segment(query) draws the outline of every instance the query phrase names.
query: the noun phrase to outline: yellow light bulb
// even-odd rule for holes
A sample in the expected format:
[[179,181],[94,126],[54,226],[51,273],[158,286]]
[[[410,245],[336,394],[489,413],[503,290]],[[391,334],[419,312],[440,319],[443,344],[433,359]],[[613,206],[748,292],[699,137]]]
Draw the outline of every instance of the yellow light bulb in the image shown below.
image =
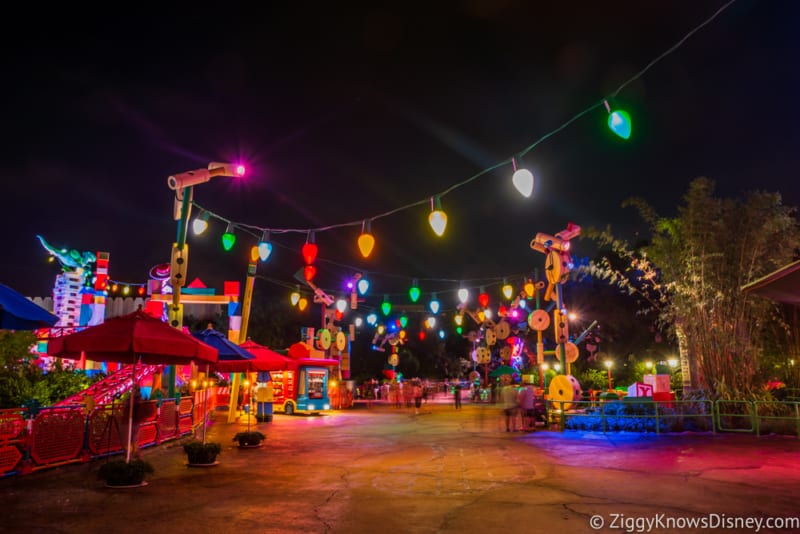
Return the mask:
[[374,247],[375,243],[375,239],[373,235],[369,233],[362,233],[358,238],[357,243],[360,251],[362,255],[365,259],[369,257]]
[[297,305],[300,299],[300,293],[296,291],[290,294],[290,301],[293,306]]
[[463,322],[463,315],[459,314],[455,316],[455,323],[459,326],[461,326]]
[[532,281],[533,280],[529,280],[525,283],[524,288],[524,290],[528,298],[532,298],[534,296],[535,292],[535,287]]
[[507,300],[510,300],[512,296],[513,292],[513,287],[509,284],[505,284],[502,288],[502,292],[504,296]]
[[305,310],[308,304],[308,300],[305,298],[300,298],[297,304],[299,309],[301,312]]

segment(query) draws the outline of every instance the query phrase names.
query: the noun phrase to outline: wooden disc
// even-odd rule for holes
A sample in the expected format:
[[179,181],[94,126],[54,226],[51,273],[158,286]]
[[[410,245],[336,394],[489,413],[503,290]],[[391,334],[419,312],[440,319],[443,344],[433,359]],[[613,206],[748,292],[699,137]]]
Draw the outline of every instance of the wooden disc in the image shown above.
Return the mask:
[[579,348],[573,342],[568,342],[564,344],[565,352],[565,358],[567,363],[574,363],[578,359],[579,355]]
[[341,331],[336,333],[335,344],[336,348],[340,351],[344,351],[347,345],[347,339],[345,334]]
[[317,344],[319,349],[327,350],[331,345],[332,340],[330,331],[326,329],[321,329],[318,333],[318,342]]
[[544,331],[549,327],[550,323],[550,319],[549,315],[546,311],[539,309],[541,310],[536,310],[531,313],[528,318],[528,323],[530,327],[534,330],[539,331]]
[[493,328],[488,328],[485,333],[485,338],[487,346],[491,346],[495,345],[497,337],[495,332]]
[[502,320],[494,327],[494,331],[498,339],[503,340],[507,338],[510,334],[510,326],[508,322],[504,320]]
[[500,351],[500,356],[504,363],[505,362],[509,362],[511,357],[512,352],[510,347],[508,346],[504,346]]
[[571,402],[580,400],[581,396],[581,387],[577,380],[572,375],[556,375],[549,384],[548,392],[548,400],[554,401],[553,408],[557,410],[567,410],[571,408]]
[[545,267],[546,278],[550,284],[558,284],[561,280],[562,264],[560,254],[554,250],[549,252],[546,258]]

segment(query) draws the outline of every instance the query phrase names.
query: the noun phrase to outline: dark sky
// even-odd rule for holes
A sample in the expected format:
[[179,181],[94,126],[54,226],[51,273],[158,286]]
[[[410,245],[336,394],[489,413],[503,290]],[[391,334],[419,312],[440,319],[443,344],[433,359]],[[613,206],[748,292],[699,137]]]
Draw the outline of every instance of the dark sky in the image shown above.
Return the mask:
[[[126,12],[78,11],[32,13],[4,26],[2,213],[8,241],[0,265],[0,281],[28,295],[49,295],[57,270],[34,237],[40,233],[57,246],[111,252],[110,276],[117,281],[144,282],[151,266],[168,260],[176,230],[167,175],[207,166],[209,161],[244,160],[250,172],[244,181],[221,178],[195,188],[195,201],[225,218],[258,227],[309,228],[359,220],[426,198],[514,155],[612,91],[722,6],[724,1],[534,2],[519,0],[459,2],[273,2],[245,7],[217,3],[212,11],[186,3],[179,7],[126,5]],[[427,225],[428,206],[417,207],[373,222],[377,244],[374,261],[361,261],[355,243],[360,226],[315,234],[321,258],[342,264],[319,263],[319,281],[331,290],[357,269],[371,272],[374,294],[405,292],[411,277],[460,280],[524,273],[543,266],[543,257],[527,245],[538,231],[555,233],[572,221],[585,227],[610,224],[624,234],[636,231],[637,214],[619,206],[626,197],[641,195],[665,215],[673,214],[691,179],[703,175],[717,180],[719,194],[734,195],[749,189],[780,190],[786,204],[800,205],[798,178],[799,2],[740,0],[619,94],[615,103],[631,111],[634,133],[629,143],[614,138],[605,127],[606,113],[598,108],[536,147],[522,160],[538,176],[534,198],[524,200],[511,186],[509,165],[462,187],[441,199],[450,219],[444,239],[435,238]],[[222,279],[244,280],[248,250],[256,239],[239,232],[238,247],[226,255],[218,244],[225,225],[214,221],[204,239],[190,237],[189,278],[199,277],[221,290]],[[272,234],[276,252],[258,273],[289,283],[302,262],[299,251],[306,234]],[[455,287],[451,283],[422,281],[423,292]],[[590,242],[578,241],[575,253],[589,250]]]

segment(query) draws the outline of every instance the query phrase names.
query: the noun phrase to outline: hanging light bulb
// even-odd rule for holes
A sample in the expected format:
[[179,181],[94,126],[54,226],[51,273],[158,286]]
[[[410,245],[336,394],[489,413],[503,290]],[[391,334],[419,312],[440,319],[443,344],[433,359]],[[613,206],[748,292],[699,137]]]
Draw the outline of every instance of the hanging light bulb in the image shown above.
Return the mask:
[[384,325],[378,325],[376,330],[378,334],[382,335],[383,334],[384,334],[386,329],[385,329]]
[[485,292],[483,287],[480,287],[480,292],[478,297],[478,301],[481,307],[486,308],[489,304],[489,295]]
[[375,245],[375,239],[371,232],[371,221],[362,221],[362,231],[358,238],[357,242],[360,252],[365,259],[369,257]]
[[457,326],[456,329],[456,333],[460,335],[463,333],[463,328],[461,326]]
[[457,314],[454,319],[456,324],[460,327],[463,323],[463,315],[461,314]]
[[525,293],[527,298],[532,298],[535,294],[535,286],[532,280],[530,279],[529,279],[525,282],[524,287],[524,291]]
[[447,223],[447,214],[442,210],[440,197],[436,196],[437,197],[431,197],[431,207],[432,211],[429,215],[429,223],[436,235],[441,237],[445,230]]
[[486,317],[484,310],[480,310],[477,312],[477,316],[480,322],[482,323],[485,321]]
[[208,227],[209,214],[207,211],[203,211],[199,216],[194,219],[192,226],[193,231],[194,235],[200,235],[206,231]]
[[527,198],[531,196],[534,184],[534,177],[532,173],[526,169],[517,167],[516,159],[512,157],[512,164],[514,171],[512,178],[512,182],[513,184],[520,194]]
[[373,313],[369,313],[371,314],[368,314],[366,320],[369,325],[374,326],[376,325],[377,321],[377,314]]
[[344,313],[347,308],[348,304],[348,302],[344,299],[338,299],[336,303],[336,308],[340,313]]
[[312,281],[316,274],[316,267],[312,265],[306,265],[303,270],[304,276],[304,277],[308,282]]
[[360,317],[356,317],[354,323],[357,328],[360,328],[363,324],[363,319]]
[[384,315],[388,316],[391,311],[392,305],[391,307],[391,303],[388,301],[388,297],[387,295],[381,305],[381,309]]
[[632,127],[631,119],[629,114],[627,111],[619,109],[612,111],[608,102],[604,99],[604,104],[606,109],[609,114],[608,121],[608,126],[611,131],[621,138],[626,140],[630,138]]
[[298,308],[301,312],[305,310],[308,304],[308,300],[306,298],[302,297],[301,297],[298,302]]
[[436,318],[434,317],[428,317],[425,322],[427,328],[431,329],[435,327],[436,323]]
[[412,303],[416,303],[420,297],[421,292],[419,288],[417,279],[412,280],[412,286],[409,290],[409,296]]
[[445,331],[440,329],[438,333],[439,338],[441,339],[445,339],[446,335]]
[[469,293],[468,289],[464,288],[460,288],[457,293],[458,298],[461,303],[465,304],[469,298]]
[[360,295],[365,295],[369,288],[370,284],[368,280],[364,278],[362,278],[358,281],[357,285],[357,289]]
[[301,296],[298,290],[293,291],[290,296],[290,301],[293,306],[297,305],[299,300]]
[[509,284],[508,283],[506,279],[504,279],[502,289],[503,296],[504,296],[506,300],[510,300],[512,296],[513,292],[513,287]]
[[438,314],[440,309],[440,303],[437,298],[435,293],[432,294],[432,299],[429,304],[430,311],[434,314]]
[[259,259],[259,253],[258,246],[252,246],[250,250],[250,263],[254,263],[258,261]]
[[420,332],[419,330],[418,336],[420,341],[424,341],[426,336],[425,332],[421,330]]
[[270,241],[269,231],[265,230],[262,235],[261,241],[259,243],[257,248],[259,257],[262,262],[266,262],[269,258],[272,252],[273,247]]
[[307,242],[303,246],[301,252],[306,264],[309,265],[313,263],[316,257],[318,252],[318,248],[315,242],[315,237],[314,232],[310,232],[308,238]]
[[232,223],[228,223],[227,229],[221,238],[223,247],[225,251],[230,251],[234,246],[236,241],[236,237],[233,231],[233,227]]

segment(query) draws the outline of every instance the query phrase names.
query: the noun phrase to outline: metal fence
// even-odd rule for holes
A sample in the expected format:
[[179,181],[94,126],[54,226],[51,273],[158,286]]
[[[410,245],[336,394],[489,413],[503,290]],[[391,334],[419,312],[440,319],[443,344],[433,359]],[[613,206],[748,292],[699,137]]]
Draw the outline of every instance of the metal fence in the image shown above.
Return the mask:
[[[41,408],[24,408],[0,410],[0,477],[24,474],[61,465],[88,461],[95,458],[124,453],[127,440],[130,408],[127,403],[116,402],[97,406],[90,410],[82,404]],[[134,444],[136,448],[154,446],[192,433],[217,405],[216,388],[204,392],[197,392],[191,397],[140,402],[134,407]]]
[[624,400],[590,401],[547,401],[548,423],[557,425],[561,429],[607,432],[627,431],[644,433],[681,432],[689,431],[700,432],[733,432],[754,434],[758,436],[765,434],[778,434],[800,436],[800,401],[689,400],[679,401],[654,401],[641,398],[629,398]]

